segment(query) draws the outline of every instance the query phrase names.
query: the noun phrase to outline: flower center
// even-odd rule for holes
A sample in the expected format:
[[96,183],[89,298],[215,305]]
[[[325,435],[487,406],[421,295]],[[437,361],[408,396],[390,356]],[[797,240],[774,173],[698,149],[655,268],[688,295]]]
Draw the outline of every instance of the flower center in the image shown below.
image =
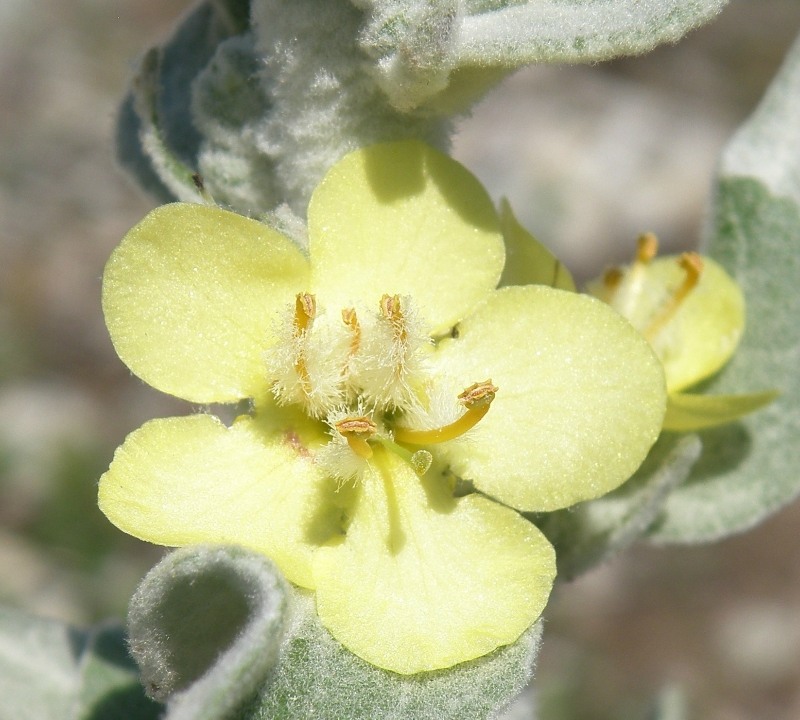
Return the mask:
[[312,418],[324,421],[330,428],[331,441],[316,455],[317,461],[334,477],[345,480],[358,476],[373,457],[373,449],[376,444],[406,460],[418,474],[423,475],[432,464],[433,455],[423,447],[455,439],[472,429],[487,413],[498,389],[489,381],[475,383],[454,398],[449,416],[437,418],[429,400],[436,389],[428,361],[434,343],[422,330],[422,325],[409,298],[396,295],[383,295],[374,309],[349,307],[332,314],[318,304],[316,297],[309,293],[299,293],[277,332],[277,341],[266,353],[266,364],[274,395],[278,403],[299,405]]
[[592,292],[598,297],[608,303],[624,316],[652,343],[671,321],[687,298],[700,281],[703,270],[703,260],[696,252],[685,252],[674,261],[683,273],[677,284],[668,284],[649,270],[658,250],[658,240],[654,234],[646,233],[639,237],[634,262],[626,269],[616,267],[609,270],[603,275],[601,284]]

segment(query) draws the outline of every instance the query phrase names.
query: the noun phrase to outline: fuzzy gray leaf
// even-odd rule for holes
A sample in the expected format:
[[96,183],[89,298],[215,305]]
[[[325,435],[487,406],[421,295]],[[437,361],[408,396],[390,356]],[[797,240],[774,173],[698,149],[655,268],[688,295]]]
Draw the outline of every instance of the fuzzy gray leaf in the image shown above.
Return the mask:
[[168,701],[168,720],[216,720],[232,717],[257,689],[276,660],[284,620],[286,584],[266,557],[237,548],[198,546],[175,551],[150,571],[132,598],[128,617],[131,651],[139,665],[145,686],[152,697]]
[[135,665],[128,654],[125,639],[121,627],[106,625],[84,631],[57,621],[35,617],[18,610],[2,608],[0,612],[0,720],[156,720],[162,708],[144,696]]
[[644,535],[660,515],[671,492],[687,478],[701,451],[700,441],[693,435],[681,437],[668,434],[660,438],[637,473],[627,482],[615,491],[601,498],[567,509],[545,515],[538,524],[557,549],[559,579],[570,579],[613,557]]
[[290,628],[282,646],[280,662],[275,666],[261,695],[245,717],[249,720],[360,720],[404,720],[408,719],[467,720],[497,717],[523,688],[531,676],[540,641],[541,625],[537,624],[513,645],[502,648],[488,656],[445,670],[413,676],[402,676],[373,667],[345,650],[321,625],[317,617],[312,595],[298,591],[294,593]]
[[776,389],[782,394],[774,403],[737,423],[701,433],[705,450],[688,481],[668,498],[664,520],[654,528],[653,539],[658,542],[694,542],[719,538],[752,526],[800,494],[800,375],[797,368],[800,361],[800,293],[796,290],[800,271],[800,133],[797,116],[800,105],[800,44],[798,40],[755,115],[741,129],[723,155],[715,199],[715,211],[706,251],[720,262],[741,285],[747,301],[749,323],[739,350],[726,368],[703,389],[708,392],[721,394]]
[[456,50],[457,62],[461,65],[497,65],[515,67],[534,62],[591,62],[616,56],[643,53],[662,43],[676,41],[690,30],[702,24],[719,12],[728,0],[530,0],[522,3],[476,3],[482,11],[466,17],[461,26]]

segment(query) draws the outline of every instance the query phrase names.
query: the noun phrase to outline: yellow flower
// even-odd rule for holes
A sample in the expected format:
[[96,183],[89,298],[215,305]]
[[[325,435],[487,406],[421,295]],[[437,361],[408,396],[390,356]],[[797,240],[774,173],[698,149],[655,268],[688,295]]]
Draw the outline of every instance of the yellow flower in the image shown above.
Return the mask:
[[231,403],[250,398],[253,410],[228,427],[208,413],[150,421],[127,437],[100,483],[99,506],[118,528],[148,541],[171,546],[231,542],[267,554],[296,585],[315,590],[320,620],[343,645],[372,664],[400,673],[426,672],[478,657],[515,640],[541,614],[555,575],[554,551],[538,529],[515,510],[549,511],[602,495],[624,482],[635,471],[659,433],[665,406],[664,372],[646,342],[625,320],[596,299],[542,286],[496,288],[505,261],[498,217],[480,184],[458,163],[415,141],[359,149],[336,164],[315,190],[308,211],[307,251],[263,224],[214,207],[178,203],[157,208],[127,234],[106,265],[102,306],[116,351],[135,374],[158,389],[196,403]]
[[609,304],[629,320],[651,344],[663,364],[669,396],[663,429],[675,431],[692,431],[733,421],[767,404],[777,396],[772,391],[724,396],[689,394],[683,391],[715,373],[730,359],[737,347],[744,329],[745,305],[741,291],[735,281],[713,260],[693,252],[657,258],[658,240],[651,232],[639,237],[635,261],[625,268],[613,268],[588,286],[589,292]]

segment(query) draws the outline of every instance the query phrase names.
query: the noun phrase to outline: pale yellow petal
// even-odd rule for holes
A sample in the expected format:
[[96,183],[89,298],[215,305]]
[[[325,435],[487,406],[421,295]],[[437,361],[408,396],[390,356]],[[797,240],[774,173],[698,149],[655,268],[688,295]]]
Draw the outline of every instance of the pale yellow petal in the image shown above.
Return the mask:
[[229,543],[247,547],[270,557],[293,583],[312,588],[311,562],[314,551],[339,528],[341,509],[335,494],[335,484],[319,475],[308,453],[308,445],[318,445],[324,437],[311,426],[287,426],[283,435],[266,434],[251,418],[242,419],[229,428],[210,415],[192,416],[152,420],[128,436],[99,482],[99,507],[114,524],[125,532],[147,541],[168,546],[183,546],[204,543]]
[[456,474],[473,481],[479,489],[518,509],[547,512],[602,495],[622,484],[639,466],[660,432],[666,401],[662,367],[646,341],[626,320],[608,306],[593,298],[540,286],[502,288],[457,328],[458,337],[442,341],[434,358],[440,383],[454,396],[471,384],[489,379],[500,389],[486,416],[463,437],[430,449],[448,461]]
[[767,405],[777,397],[779,393],[772,391],[758,393],[729,395],[711,395],[674,393],[669,395],[663,429],[668,431],[689,432],[732,422]]
[[503,199],[500,206],[501,225],[506,251],[506,262],[500,282],[501,286],[514,285],[541,284],[560,289],[572,291],[576,290],[574,281],[569,271],[563,263],[518,222],[508,201]]
[[[669,393],[677,392],[698,382],[720,369],[732,356],[743,333],[745,321],[745,303],[740,289],[723,268],[710,258],[702,257],[703,267],[699,282],[680,305],[674,316],[652,340],[655,350],[663,361]],[[684,275],[674,258],[664,257],[655,260],[647,268],[648,275],[669,287],[676,287]]]
[[556,571],[553,548],[534,526],[513,511],[476,494],[454,500],[441,476],[418,478],[403,460],[377,449],[372,472],[363,479],[353,519],[343,541],[318,551],[314,564],[318,609],[323,624],[346,648],[375,665],[404,675],[443,668],[484,655],[514,640],[538,618],[546,603]]
[[135,374],[158,389],[194,402],[229,402],[261,393],[267,385],[263,356],[278,311],[293,300],[295,292],[306,289],[308,266],[301,252],[286,238],[258,222],[215,207],[178,203],[157,208],[136,225],[112,254],[105,269],[103,284],[103,311],[117,353]]
[[417,141],[372,146],[351,153],[333,167],[313,193],[308,212],[313,289],[321,303],[337,308],[361,303],[374,308],[383,294],[411,295],[430,332],[446,331],[497,285],[503,266],[504,252],[497,216],[489,198],[477,180],[459,163]]

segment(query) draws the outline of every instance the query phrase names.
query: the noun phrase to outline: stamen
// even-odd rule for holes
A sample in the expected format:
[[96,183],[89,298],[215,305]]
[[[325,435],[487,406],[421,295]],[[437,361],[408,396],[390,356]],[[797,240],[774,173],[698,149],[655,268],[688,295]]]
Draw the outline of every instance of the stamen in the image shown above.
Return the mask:
[[[401,395],[405,394],[407,369],[412,353],[408,322],[400,296],[384,294],[381,298],[379,306],[382,318],[388,322],[391,333],[391,341],[390,352],[386,353],[387,369],[391,369],[391,379],[387,378],[384,382],[384,389],[392,387],[399,389]],[[397,399],[393,397],[393,402],[397,404]]]
[[[625,316],[630,305],[636,302],[642,292],[644,286],[647,266],[657,254],[658,246],[658,238],[651,232],[640,234],[637,240],[637,250],[633,261],[627,269],[616,267],[606,270],[602,277],[602,287],[591,291],[596,297],[613,306]],[[623,289],[623,282],[627,280]]]
[[305,292],[296,294],[296,299],[293,326],[294,337],[301,342],[294,363],[295,370],[300,381],[302,389],[306,396],[311,395],[311,384],[306,359],[306,350],[305,345],[302,341],[310,329],[316,314],[316,300],[314,295]]
[[347,441],[350,448],[356,455],[365,459],[371,458],[373,454],[372,448],[367,441],[376,435],[377,429],[377,425],[369,418],[365,416],[350,418],[346,418],[335,423],[334,427]]
[[294,321],[294,329],[295,337],[299,337],[307,332],[311,325],[316,314],[316,299],[314,295],[305,292],[296,294],[296,299]]
[[656,316],[652,319],[643,333],[648,340],[652,340],[674,316],[682,303],[699,282],[703,268],[703,261],[699,254],[691,251],[683,254],[677,259],[678,265],[684,270],[685,274],[682,284],[671,294],[666,304]]
[[354,308],[344,308],[341,312],[343,322],[351,332],[352,336],[348,353],[348,358],[351,358],[357,354],[361,344],[361,328]]
[[648,275],[647,271],[650,263],[656,255],[658,250],[658,238],[651,231],[640,235],[637,239],[637,250],[633,261],[627,271],[614,288],[609,290],[608,295],[604,300],[612,305],[615,309],[626,317],[630,317],[634,307],[638,304],[646,288]]
[[380,300],[380,310],[383,317],[390,321],[395,337],[400,343],[405,344],[407,340],[407,329],[404,314],[402,309],[400,296],[395,294],[392,297],[385,293]]
[[604,287],[610,292],[615,291],[625,276],[623,270],[618,267],[614,267],[605,271],[602,280]]
[[462,435],[472,428],[485,416],[499,388],[492,384],[491,379],[483,382],[474,384],[464,390],[458,397],[459,401],[465,406],[466,412],[455,421],[442,427],[429,430],[416,430],[400,427],[394,429],[394,439],[400,443],[416,445],[426,445],[449,441]]
[[656,256],[658,249],[658,239],[654,233],[648,232],[639,236],[637,240],[637,250],[635,262],[645,264],[649,264],[652,259]]

